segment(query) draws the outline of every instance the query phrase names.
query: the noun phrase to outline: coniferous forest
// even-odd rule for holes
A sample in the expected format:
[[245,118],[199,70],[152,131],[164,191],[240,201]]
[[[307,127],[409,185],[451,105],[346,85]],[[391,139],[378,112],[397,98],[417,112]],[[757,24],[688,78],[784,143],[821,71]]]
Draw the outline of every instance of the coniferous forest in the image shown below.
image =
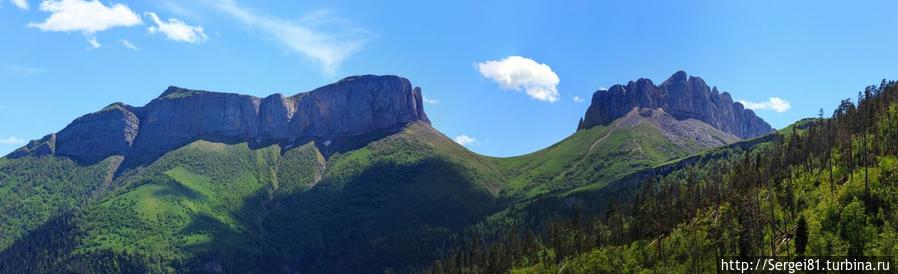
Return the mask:
[[694,163],[668,172],[659,171],[649,178],[615,192],[612,199],[598,205],[590,201],[574,204],[535,202],[528,210],[536,212],[564,212],[545,225],[525,223],[503,233],[472,232],[458,240],[459,246],[421,271],[428,273],[717,273],[719,257],[777,256],[792,259],[816,256],[894,256],[898,250],[898,88],[895,81],[883,81],[878,85],[872,85],[857,93],[857,97],[842,100],[831,114],[820,111],[818,117],[801,120],[750,146],[729,146],[695,156]]

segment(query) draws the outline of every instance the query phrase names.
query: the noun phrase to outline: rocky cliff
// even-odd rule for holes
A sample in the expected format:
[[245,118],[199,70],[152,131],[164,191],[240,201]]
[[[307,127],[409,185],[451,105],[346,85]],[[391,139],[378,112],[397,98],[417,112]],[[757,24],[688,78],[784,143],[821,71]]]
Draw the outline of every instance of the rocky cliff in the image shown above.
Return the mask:
[[413,87],[407,79],[395,76],[364,75],[349,77],[321,88],[287,97],[277,94],[262,98],[230,93],[221,93],[170,87],[144,107],[135,107],[119,103],[112,104],[100,111],[82,116],[58,132],[32,142],[8,155],[13,158],[31,155],[55,154],[81,160],[97,160],[113,155],[158,155],[200,139],[230,142],[246,142],[259,145],[278,143],[286,146],[313,140],[323,146],[336,146],[341,142],[397,131],[406,124],[417,121],[430,123],[423,109],[420,87]]
[[752,110],[747,109],[740,103],[734,102],[730,94],[726,92],[719,92],[716,87],[711,88],[700,77],[688,76],[684,71],[678,71],[660,85],[655,85],[651,80],[643,78],[636,81],[631,81],[625,85],[615,85],[606,90],[599,90],[593,94],[591,104],[577,129],[584,129],[599,125],[605,125],[629,112],[634,108],[640,108],[661,109],[679,119],[695,119],[706,123],[720,130],[742,138],[751,138],[766,134],[773,130],[770,125],[757,116]]

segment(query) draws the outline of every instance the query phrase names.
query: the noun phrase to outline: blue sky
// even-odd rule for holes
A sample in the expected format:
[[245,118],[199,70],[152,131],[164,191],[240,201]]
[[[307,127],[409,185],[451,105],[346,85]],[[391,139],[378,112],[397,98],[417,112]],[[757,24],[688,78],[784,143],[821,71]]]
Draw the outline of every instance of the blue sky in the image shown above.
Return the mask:
[[822,106],[829,114],[840,99],[852,97],[865,86],[885,78],[898,79],[898,20],[893,20],[898,1],[720,1],[441,1],[267,1],[225,0],[173,1],[0,0],[0,102],[0,155],[13,150],[25,142],[59,130],[73,119],[117,101],[141,106],[160,94],[169,85],[264,96],[276,92],[288,94],[307,91],[354,74],[395,74],[411,79],[431,102],[424,106],[435,127],[451,138],[463,136],[468,148],[485,155],[508,156],[530,152],[554,143],[573,133],[595,90],[642,77],[661,82],[677,70],[685,70],[741,100],[767,103],[773,96],[789,103],[789,108],[757,110],[757,114],[778,128],[803,117],[814,116]]

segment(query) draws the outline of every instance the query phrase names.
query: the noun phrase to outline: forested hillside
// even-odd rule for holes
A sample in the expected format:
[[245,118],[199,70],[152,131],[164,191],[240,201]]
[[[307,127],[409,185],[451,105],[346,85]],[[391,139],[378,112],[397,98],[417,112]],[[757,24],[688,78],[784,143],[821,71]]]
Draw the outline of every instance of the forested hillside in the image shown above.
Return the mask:
[[[523,211],[550,212],[559,217],[538,226],[519,226],[498,236],[476,231],[466,235],[448,255],[422,271],[426,273],[629,273],[644,271],[663,273],[712,273],[717,271],[717,258],[728,256],[783,256],[791,258],[806,256],[894,256],[898,251],[898,89],[895,81],[883,81],[859,92],[856,101],[844,99],[828,118],[821,109],[819,117],[800,121],[757,144],[727,147],[683,160],[700,159],[669,172],[660,172],[638,183],[614,187],[626,181],[611,182],[602,195],[580,195],[581,200],[556,198],[569,203],[537,203]],[[609,199],[582,199],[582,197],[614,197]]]

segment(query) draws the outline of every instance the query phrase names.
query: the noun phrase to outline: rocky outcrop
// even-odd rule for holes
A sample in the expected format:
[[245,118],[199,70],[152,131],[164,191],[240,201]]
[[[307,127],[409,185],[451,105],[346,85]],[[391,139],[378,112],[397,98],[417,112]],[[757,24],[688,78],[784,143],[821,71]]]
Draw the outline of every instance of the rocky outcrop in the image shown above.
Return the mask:
[[142,108],[116,103],[97,112],[82,116],[57,133],[32,142],[9,155],[14,158],[30,155],[54,154],[78,159],[97,160],[113,155],[159,155],[198,139],[232,142],[248,142],[252,144],[266,144],[279,143],[287,146],[296,142],[314,140],[329,146],[332,141],[352,139],[356,135],[363,139],[368,135],[398,130],[406,124],[418,121],[430,123],[423,109],[421,91],[406,79],[395,76],[364,75],[349,77],[335,83],[307,92],[288,97],[276,93],[263,99],[247,95],[212,92],[171,87]]
[[706,123],[720,130],[742,138],[751,138],[766,134],[773,130],[771,126],[760,118],[751,110],[747,109],[740,103],[734,102],[729,94],[710,87],[699,77],[688,76],[684,71],[678,71],[661,84],[656,86],[651,80],[643,78],[636,81],[631,81],[626,85],[615,85],[606,90],[599,90],[593,94],[591,104],[582,120],[578,126],[578,130],[590,128],[597,125],[606,125],[636,108],[662,109],[678,119],[695,119]]
[[100,111],[83,116],[77,119],[56,134],[56,149],[55,153],[63,155],[78,155],[88,157],[97,157],[104,158],[109,155],[123,154],[127,152],[134,143],[139,129],[139,118],[123,104],[117,103],[109,106]]

